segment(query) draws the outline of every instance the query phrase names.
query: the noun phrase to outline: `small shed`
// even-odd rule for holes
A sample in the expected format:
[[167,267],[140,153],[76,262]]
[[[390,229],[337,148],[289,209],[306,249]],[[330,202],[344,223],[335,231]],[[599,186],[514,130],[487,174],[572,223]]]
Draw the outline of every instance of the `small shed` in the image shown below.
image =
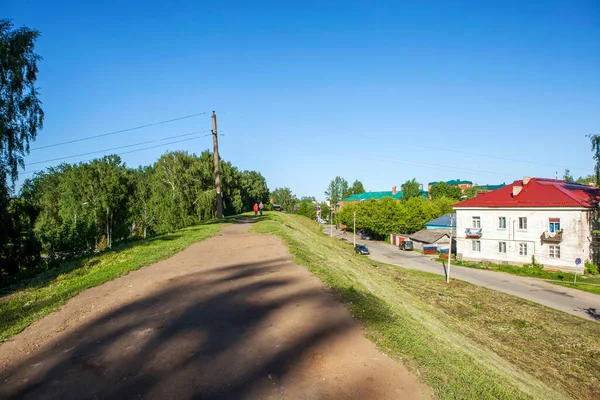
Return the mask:
[[442,248],[448,248],[450,243],[450,229],[424,229],[409,236],[411,241],[412,240],[415,248],[423,250],[424,246],[429,247],[433,245],[437,246],[438,251]]

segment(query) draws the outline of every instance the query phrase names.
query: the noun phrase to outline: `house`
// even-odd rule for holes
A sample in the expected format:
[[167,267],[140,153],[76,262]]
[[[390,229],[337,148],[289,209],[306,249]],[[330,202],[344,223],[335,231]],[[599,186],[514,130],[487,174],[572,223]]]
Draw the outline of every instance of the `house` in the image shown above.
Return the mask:
[[[445,183],[450,186],[457,186],[463,191],[469,188],[473,187],[473,182],[465,180],[458,179],[454,180],[446,181]],[[428,187],[428,191],[430,191],[432,186],[439,183],[443,183],[441,182],[429,182]]]
[[583,272],[585,260],[596,260],[597,248],[592,232],[595,228],[600,191],[594,187],[558,180],[527,177],[491,192],[482,193],[477,197],[453,205],[456,214],[457,252],[463,259],[521,265],[532,262],[532,257],[546,268]]
[[[449,229],[452,227],[456,227],[456,214],[449,213],[430,221],[425,224],[425,229],[429,230],[438,229]],[[452,225],[451,222],[451,215],[452,217]]]
[[[396,186],[393,186],[391,191],[365,192],[363,193],[350,195],[349,197],[345,198],[340,202],[340,206],[343,206],[345,203],[372,200],[380,200],[386,198],[391,198],[398,201],[402,200],[403,193],[402,191],[398,191]],[[428,198],[428,193],[421,190],[420,197],[426,199]]]

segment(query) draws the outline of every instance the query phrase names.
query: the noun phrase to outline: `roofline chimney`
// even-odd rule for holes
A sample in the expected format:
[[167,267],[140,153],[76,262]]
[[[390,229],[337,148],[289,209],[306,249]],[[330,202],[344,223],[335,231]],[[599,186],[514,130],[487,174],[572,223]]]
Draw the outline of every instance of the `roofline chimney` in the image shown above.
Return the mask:
[[522,186],[514,185],[512,189],[512,196],[514,197],[518,195],[522,190],[523,188]]

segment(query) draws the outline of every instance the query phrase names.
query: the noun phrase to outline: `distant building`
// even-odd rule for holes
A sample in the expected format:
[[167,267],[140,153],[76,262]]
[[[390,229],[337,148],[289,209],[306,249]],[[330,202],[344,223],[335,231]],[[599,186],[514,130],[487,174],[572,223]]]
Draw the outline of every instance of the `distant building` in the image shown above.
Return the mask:
[[[396,186],[393,186],[391,191],[366,192],[358,194],[354,194],[348,197],[343,199],[340,203],[341,207],[342,206],[347,203],[362,201],[371,200],[380,200],[386,198],[391,198],[398,201],[402,200],[403,193],[402,191],[398,191]],[[426,199],[428,198],[428,193],[422,190],[420,191],[420,197]]]
[[452,206],[456,212],[457,252],[464,260],[487,261],[520,265],[532,262],[532,256],[539,263],[548,268],[583,272],[585,260],[598,260],[599,243],[598,239],[597,213],[600,190],[590,186],[558,180],[526,177],[524,179],[490,192],[482,193],[475,198],[463,201]]
[[[457,180],[453,180],[447,181],[445,183],[450,186],[457,186],[463,191],[469,188],[473,187],[473,182],[465,180],[455,179]],[[431,191],[431,187],[434,185],[443,182],[430,182],[428,185],[428,191]]]

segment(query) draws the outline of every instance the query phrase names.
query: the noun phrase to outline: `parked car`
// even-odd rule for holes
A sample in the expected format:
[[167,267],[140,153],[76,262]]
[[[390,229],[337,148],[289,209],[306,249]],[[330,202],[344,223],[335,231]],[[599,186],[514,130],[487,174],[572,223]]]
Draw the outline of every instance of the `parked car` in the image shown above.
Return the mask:
[[369,255],[370,253],[368,248],[364,245],[356,245],[354,248],[354,249],[357,254],[364,255]]
[[408,240],[403,240],[405,241],[400,242],[399,247],[400,250],[408,251],[412,251],[414,249],[414,245],[412,241]]
[[318,223],[322,224],[326,224],[328,222],[323,219],[318,219]]
[[361,233],[360,237],[362,238],[360,239],[366,240],[370,240],[372,239],[370,235],[366,233],[362,232],[364,233]]
[[277,204],[273,204],[273,210],[276,211],[282,211],[282,207],[281,206]]

